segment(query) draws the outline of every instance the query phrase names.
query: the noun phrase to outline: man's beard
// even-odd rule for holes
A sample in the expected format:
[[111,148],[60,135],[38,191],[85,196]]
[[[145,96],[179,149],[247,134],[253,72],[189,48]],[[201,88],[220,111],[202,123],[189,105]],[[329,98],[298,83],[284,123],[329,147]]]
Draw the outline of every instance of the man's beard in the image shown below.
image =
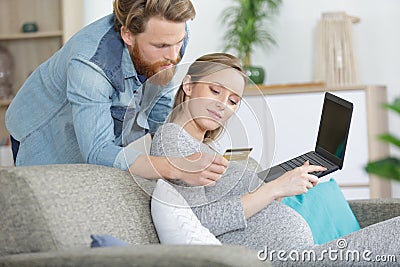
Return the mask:
[[[130,55],[137,73],[151,79],[151,83],[158,85],[165,85],[170,82],[174,75],[175,69],[175,65],[179,63],[181,58],[179,53],[175,60],[169,60],[159,61],[155,63],[149,63],[145,61],[140,52],[137,42],[135,41],[132,51]],[[161,69],[165,66],[172,64],[173,66],[167,69]]]

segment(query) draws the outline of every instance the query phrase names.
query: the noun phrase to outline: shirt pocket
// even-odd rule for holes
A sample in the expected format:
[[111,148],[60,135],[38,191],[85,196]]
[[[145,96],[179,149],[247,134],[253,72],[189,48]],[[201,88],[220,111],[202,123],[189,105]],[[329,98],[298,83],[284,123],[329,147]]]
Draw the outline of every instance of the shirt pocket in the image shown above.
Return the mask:
[[130,121],[134,119],[135,119],[136,114],[136,110],[135,108],[131,108],[116,106],[111,106],[110,111],[111,111],[111,115],[113,119],[114,123],[114,134],[116,139],[118,139],[121,135],[123,129],[124,123],[124,121]]

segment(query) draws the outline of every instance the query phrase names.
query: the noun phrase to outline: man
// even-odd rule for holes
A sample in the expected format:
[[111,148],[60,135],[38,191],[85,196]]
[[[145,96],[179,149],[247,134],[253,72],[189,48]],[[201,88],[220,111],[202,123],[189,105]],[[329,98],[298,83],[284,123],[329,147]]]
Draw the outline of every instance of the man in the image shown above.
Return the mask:
[[[226,160],[219,156],[195,154],[186,158],[172,160],[161,157],[150,157],[123,145],[121,135],[125,114],[137,119],[130,135],[137,139],[148,133],[154,133],[158,125],[164,122],[171,108],[173,95],[169,94],[156,96],[160,92],[149,92],[143,93],[142,84],[150,77],[161,70],[167,73],[173,71],[173,66],[179,62],[184,53],[188,40],[186,22],[195,18],[195,10],[190,0],[114,0],[114,14],[105,17],[85,27],[68,41],[62,48],[33,72],[24,84],[12,102],[6,114],[6,125],[11,135],[14,158],[16,166],[25,165],[58,164],[67,163],[85,163],[106,165],[130,171],[134,174],[149,178],[177,178],[194,185],[202,185],[215,182],[225,170],[227,164]],[[172,75],[167,75],[164,82],[170,79]],[[131,101],[136,105],[129,109]]]

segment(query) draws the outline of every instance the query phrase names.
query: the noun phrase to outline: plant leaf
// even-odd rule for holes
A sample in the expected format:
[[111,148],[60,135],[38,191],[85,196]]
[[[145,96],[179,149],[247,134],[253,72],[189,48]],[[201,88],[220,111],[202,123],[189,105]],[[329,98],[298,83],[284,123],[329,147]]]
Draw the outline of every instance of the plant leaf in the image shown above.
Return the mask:
[[391,104],[384,104],[384,108],[385,107],[396,112],[400,114],[400,98],[396,98],[394,102]]
[[227,29],[224,35],[224,51],[231,49],[237,52],[239,58],[243,60],[246,54],[251,53],[255,45],[259,45],[267,47],[273,45],[277,45],[269,29],[265,30],[266,26],[262,22],[271,22],[275,15],[279,12],[279,8],[282,3],[282,0],[232,0],[233,4],[222,12],[221,21],[227,28]]
[[400,139],[399,139],[396,137],[390,134],[383,134],[379,136],[379,139],[383,141],[394,145],[398,147],[400,147]]
[[374,174],[383,178],[389,179],[393,179],[399,181],[400,181],[400,160],[395,158],[390,157],[373,162],[369,162],[365,168],[365,170],[369,173]]

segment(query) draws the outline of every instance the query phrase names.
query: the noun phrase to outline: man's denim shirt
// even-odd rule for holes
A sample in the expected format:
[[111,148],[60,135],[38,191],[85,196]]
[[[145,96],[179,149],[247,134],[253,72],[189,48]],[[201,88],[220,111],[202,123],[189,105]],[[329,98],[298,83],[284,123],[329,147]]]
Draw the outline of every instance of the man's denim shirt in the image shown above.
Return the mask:
[[[75,35],[57,52],[53,56],[38,67],[28,78],[12,102],[6,114],[6,125],[11,135],[20,142],[16,165],[34,165],[72,163],[85,163],[105,165],[127,170],[141,153],[129,147],[126,142],[138,139],[148,133],[154,133],[159,125],[164,122],[171,109],[174,91],[167,88],[160,90],[142,90],[142,84],[132,62],[127,48],[120,36],[113,28],[113,15],[109,15],[87,26]],[[129,125],[124,143],[121,133],[125,115],[136,119]],[[180,53],[182,57],[189,39],[187,34]]]

